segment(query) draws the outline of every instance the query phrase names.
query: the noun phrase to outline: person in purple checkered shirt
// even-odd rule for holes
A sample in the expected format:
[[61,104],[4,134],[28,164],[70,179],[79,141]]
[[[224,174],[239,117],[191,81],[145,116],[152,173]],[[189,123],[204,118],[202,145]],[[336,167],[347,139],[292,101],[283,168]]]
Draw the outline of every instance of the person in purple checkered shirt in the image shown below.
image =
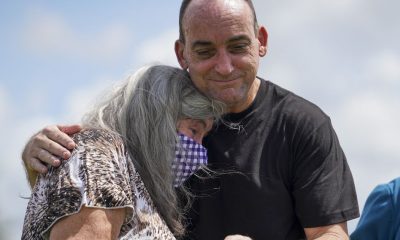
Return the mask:
[[[224,124],[212,129],[203,141],[208,153],[208,167],[216,176],[198,178],[191,176],[185,184],[195,196],[193,204],[186,216],[187,239],[197,239],[218,240],[230,235],[244,235],[254,239],[347,239],[347,221],[359,217],[359,211],[353,178],[345,156],[328,115],[314,104],[279,86],[258,76],[260,59],[267,54],[268,34],[266,28],[258,23],[255,8],[251,0],[182,0],[179,18],[179,38],[175,43],[175,52],[181,68],[187,70],[193,82],[200,91],[212,98],[224,102],[227,106],[227,113],[223,117]],[[79,131],[79,126],[49,126],[34,136],[25,149],[23,159],[27,166],[35,171],[46,172],[47,168],[41,161],[55,166],[60,163],[53,156],[68,157],[74,144],[67,134]]]

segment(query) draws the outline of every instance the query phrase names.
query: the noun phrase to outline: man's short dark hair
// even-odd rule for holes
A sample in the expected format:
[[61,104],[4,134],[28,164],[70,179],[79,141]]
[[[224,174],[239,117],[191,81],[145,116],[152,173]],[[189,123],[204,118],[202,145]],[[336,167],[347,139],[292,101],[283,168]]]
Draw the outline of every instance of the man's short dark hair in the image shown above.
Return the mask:
[[[183,42],[184,44],[185,40],[185,37],[183,31],[183,17],[185,13],[188,6],[192,0],[183,0],[180,8],[179,17],[179,40]],[[253,15],[254,29],[256,36],[258,32],[258,23],[254,6],[252,0],[245,0],[243,1],[247,2],[251,10]]]

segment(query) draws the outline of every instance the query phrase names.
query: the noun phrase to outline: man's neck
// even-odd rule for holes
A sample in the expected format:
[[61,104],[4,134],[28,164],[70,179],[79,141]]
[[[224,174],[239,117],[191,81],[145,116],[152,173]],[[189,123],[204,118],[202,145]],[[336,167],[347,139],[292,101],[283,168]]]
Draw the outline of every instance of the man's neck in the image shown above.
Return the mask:
[[247,95],[245,99],[239,103],[231,106],[228,105],[227,113],[239,113],[247,109],[254,101],[257,95],[261,82],[261,80],[260,79],[256,77],[249,90]]

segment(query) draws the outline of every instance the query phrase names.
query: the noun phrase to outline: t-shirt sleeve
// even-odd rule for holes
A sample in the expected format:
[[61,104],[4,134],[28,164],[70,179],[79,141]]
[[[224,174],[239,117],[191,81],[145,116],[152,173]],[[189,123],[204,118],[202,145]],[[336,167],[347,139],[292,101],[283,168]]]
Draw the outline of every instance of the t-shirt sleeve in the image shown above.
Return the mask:
[[107,209],[120,208],[128,208],[126,219],[124,225],[132,216],[132,209],[134,209],[132,197],[132,192],[130,188],[130,178],[126,155],[121,141],[118,137],[108,134],[103,131],[86,131],[75,137],[75,142],[77,142],[77,148],[73,151],[72,156],[68,161],[64,161],[60,167],[56,168],[50,168],[49,172],[39,178],[32,194],[26,213],[22,240],[30,238],[23,235],[36,237],[41,235],[46,236],[51,228],[59,219],[79,212],[82,206]]
[[318,227],[343,222],[358,217],[359,213],[356,192],[352,176],[345,156],[334,131],[329,118],[325,116],[325,120],[319,122],[317,127],[310,124],[302,124],[306,127],[297,132],[300,136],[295,144],[294,151],[294,165],[293,194],[295,201],[295,205],[296,213],[303,227]]

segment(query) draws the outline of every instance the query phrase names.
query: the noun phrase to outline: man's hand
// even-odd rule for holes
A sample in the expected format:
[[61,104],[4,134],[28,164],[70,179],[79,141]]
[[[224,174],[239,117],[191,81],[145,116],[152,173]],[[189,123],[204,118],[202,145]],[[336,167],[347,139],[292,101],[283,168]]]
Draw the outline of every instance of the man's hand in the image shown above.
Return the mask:
[[344,223],[340,223],[322,227],[308,228],[304,228],[305,233],[308,240],[348,240],[349,238],[347,228],[347,222],[342,222]]
[[240,235],[231,235],[227,236],[223,239],[226,240],[251,240],[251,238],[246,236]]
[[27,172],[27,177],[32,187],[36,180],[37,173],[46,173],[48,169],[46,165],[49,164],[52,166],[59,166],[61,163],[60,159],[68,159],[71,155],[70,151],[76,146],[72,139],[68,136],[78,132],[81,130],[81,125],[75,125],[63,126],[57,125],[51,125],[53,126],[48,126],[33,136],[31,138],[26,145],[22,154],[22,158]]

